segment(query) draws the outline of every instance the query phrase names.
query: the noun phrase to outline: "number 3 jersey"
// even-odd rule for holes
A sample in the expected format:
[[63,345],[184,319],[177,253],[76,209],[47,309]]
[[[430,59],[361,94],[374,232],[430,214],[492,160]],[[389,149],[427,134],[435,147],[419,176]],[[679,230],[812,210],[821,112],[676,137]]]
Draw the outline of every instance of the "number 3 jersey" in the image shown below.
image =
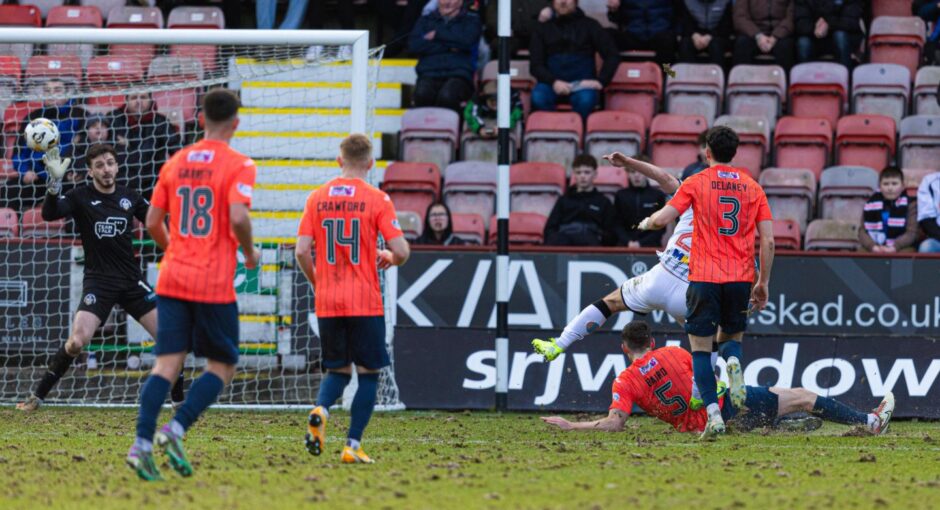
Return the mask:
[[169,244],[161,264],[156,291],[161,296],[202,303],[235,303],[234,276],[237,264],[237,240],[232,231],[229,210],[231,204],[240,203],[250,206],[256,175],[256,166],[253,160],[233,149],[225,142],[214,140],[202,140],[179,151],[162,167],[152,198],[152,205],[169,213]]
[[311,193],[307,200],[297,235],[312,237],[314,246],[316,278],[315,293],[315,308],[317,317],[379,316],[384,312],[377,271],[377,237],[380,233],[386,241],[403,235],[399,225],[394,207],[388,195],[360,179],[335,178]]

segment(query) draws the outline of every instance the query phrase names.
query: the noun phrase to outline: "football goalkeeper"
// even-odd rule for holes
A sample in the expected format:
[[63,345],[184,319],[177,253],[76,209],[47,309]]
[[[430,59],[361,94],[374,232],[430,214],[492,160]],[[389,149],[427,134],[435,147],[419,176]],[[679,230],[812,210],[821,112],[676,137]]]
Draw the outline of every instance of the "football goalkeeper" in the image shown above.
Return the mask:
[[[62,181],[71,163],[71,158],[60,159],[58,148],[52,148],[41,158],[51,178],[42,208],[42,217],[46,222],[71,216],[80,232],[85,258],[82,298],[74,318],[71,334],[64,345],[55,353],[47,371],[33,391],[17,408],[24,411],[36,410],[91,339],[96,330],[108,317],[114,305],[118,304],[141,324],[152,337],[156,337],[157,324],[156,295],[143,278],[139,263],[132,246],[132,226],[134,218],[144,222],[149,203],[137,193],[117,184],[115,179],[119,169],[116,151],[111,145],[96,144],[89,147],[85,155],[91,182],[60,195]],[[183,377],[179,375],[170,397],[176,407],[183,401]]]

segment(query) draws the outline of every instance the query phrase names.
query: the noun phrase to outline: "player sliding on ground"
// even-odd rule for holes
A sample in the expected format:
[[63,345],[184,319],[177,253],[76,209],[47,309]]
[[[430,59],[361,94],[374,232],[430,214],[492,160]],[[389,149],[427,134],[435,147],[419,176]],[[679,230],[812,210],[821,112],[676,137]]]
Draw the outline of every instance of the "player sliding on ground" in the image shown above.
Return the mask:
[[[62,181],[69,168],[71,158],[59,159],[58,148],[53,148],[42,158],[50,177],[50,182],[42,208],[42,217],[46,221],[72,217],[79,231],[85,256],[82,298],[75,315],[71,333],[67,341],[54,355],[47,371],[34,390],[17,408],[24,411],[36,410],[86,346],[98,328],[108,317],[114,305],[118,304],[144,327],[151,337],[156,338],[157,328],[156,296],[144,280],[132,243],[132,226],[134,218],[145,221],[148,202],[137,193],[115,183],[119,168],[115,149],[110,145],[96,144],[89,147],[85,155],[92,182],[60,195]],[[181,374],[176,380],[171,396],[175,407],[183,401],[183,382]]]
[[[612,400],[607,417],[590,422],[571,422],[558,416],[540,418],[545,422],[565,430],[586,430],[621,431],[635,404],[647,414],[672,425],[679,432],[703,432],[709,419],[706,409],[691,410],[689,403],[695,383],[690,352],[677,346],[654,349],[649,325],[640,321],[632,321],[622,330],[622,348],[632,364],[619,374],[612,387]],[[763,426],[772,424],[777,416],[802,411],[809,412],[827,421],[864,427],[874,434],[883,434],[887,429],[895,407],[894,395],[889,391],[878,406],[870,414],[858,411],[831,398],[820,396],[803,388],[744,386],[731,391],[739,391],[745,395],[745,408],[739,410],[726,398],[719,398],[720,412],[726,420],[738,416],[751,422],[751,426]]]
[[[405,264],[411,252],[398,223],[395,209],[388,195],[367,183],[365,179],[373,164],[371,141],[363,134],[353,134],[342,141],[337,162],[341,168],[341,176],[326,183],[308,197],[299,228],[295,254],[298,265],[315,290],[315,306],[321,343],[322,367],[327,372],[321,382],[315,406],[309,413],[305,443],[310,454],[320,455],[324,449],[326,425],[330,408],[342,394],[351,377],[354,363],[358,379],[358,386],[352,402],[347,442],[341,454],[342,463],[373,463],[372,459],[363,451],[361,440],[375,405],[380,370],[390,364],[386,343],[384,310],[377,270]],[[379,233],[389,249],[377,250]],[[316,253],[316,265],[311,252],[313,247]]]
[[[233,276],[237,265],[236,248],[241,245],[246,268],[256,268],[261,254],[253,245],[249,210],[256,173],[255,162],[227,145],[238,127],[239,99],[229,90],[217,89],[205,94],[201,110],[205,118],[205,139],[176,153],[161,169],[146,220],[148,231],[158,244],[167,246],[157,284],[157,304],[160,316],[155,347],[156,363],[141,390],[135,440],[126,458],[127,464],[145,481],[162,479],[153,457],[153,441],[168,455],[170,465],[180,476],[190,476],[193,470],[184,450],[182,440],[186,431],[215,400],[234,376],[239,356],[239,320]],[[189,351],[207,359],[206,370],[192,384],[184,402],[171,421],[155,434],[157,418],[174,374],[178,374]],[[169,214],[169,231],[165,222]]]

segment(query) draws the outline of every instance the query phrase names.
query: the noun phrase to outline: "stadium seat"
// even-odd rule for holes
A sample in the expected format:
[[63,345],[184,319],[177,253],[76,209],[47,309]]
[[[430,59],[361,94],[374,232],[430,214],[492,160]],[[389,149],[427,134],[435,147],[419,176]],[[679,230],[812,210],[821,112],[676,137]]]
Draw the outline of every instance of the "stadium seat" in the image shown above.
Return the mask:
[[911,76],[906,68],[897,64],[865,64],[855,67],[852,76],[852,112],[858,114],[876,114],[885,115],[893,118],[898,125],[908,111],[907,106],[910,98]]
[[730,115],[739,116],[754,116],[763,117],[768,120],[772,131],[776,123],[776,119],[782,114],[787,94],[786,81],[786,73],[780,66],[772,65],[737,65],[731,69],[728,80],[726,95],[727,110]]
[[404,210],[398,209],[398,204],[395,203],[397,218],[406,239],[410,242],[412,242],[421,235],[423,228],[423,221],[421,216],[416,212],[409,210]]
[[51,11],[57,7],[63,6],[66,2],[66,0],[31,0],[22,2],[23,5],[30,5],[40,9],[40,15],[42,19],[47,19]]
[[867,166],[880,169],[890,164],[895,152],[895,137],[896,131],[895,124],[892,118],[881,115],[849,115],[841,118],[838,122],[836,136],[836,160],[838,165],[846,165]]
[[595,183],[595,187],[609,199],[613,203],[618,190],[628,187],[628,177],[626,171],[622,168],[611,166],[598,166],[598,174]]
[[558,198],[564,194],[566,181],[565,168],[556,163],[544,162],[523,162],[510,166],[510,210],[514,212],[535,212],[548,217]]
[[[192,88],[175,88],[168,90],[154,90],[151,95],[158,112],[166,116],[182,133],[187,126],[195,123],[198,106],[198,98],[200,89]],[[151,63],[148,70],[148,81],[152,83],[170,82],[187,80],[198,81],[203,79],[204,75],[202,63],[197,59],[185,57],[159,56],[155,58]]]
[[[46,27],[87,28],[101,28],[103,24],[101,13],[96,6],[59,6],[51,9],[46,19]],[[86,66],[95,53],[95,46],[91,44],[70,44],[54,43],[46,45],[46,53],[51,56],[76,55],[80,57],[83,66]]]
[[937,171],[935,168],[904,168],[903,172],[905,180],[905,186],[909,195],[912,197],[916,196],[918,188],[923,178],[928,175]]
[[452,213],[452,231],[453,235],[471,244],[482,245],[486,242],[486,227],[484,219],[476,214],[460,214]]
[[22,216],[22,226],[20,232],[21,237],[27,238],[48,237],[57,237],[65,234],[66,230],[66,220],[62,219],[50,221],[43,220],[41,213],[41,206],[25,211]]
[[643,117],[645,125],[650,125],[652,119],[659,111],[659,105],[662,97],[663,85],[662,73],[659,66],[653,62],[624,62],[619,65],[612,81],[604,88],[605,110],[617,110],[628,111],[639,114]]
[[[141,7],[123,6],[112,9],[107,18],[106,28],[123,28],[128,29],[143,28],[158,29],[163,28],[164,21],[161,10],[156,7]],[[142,65],[146,69],[156,54],[156,46],[144,44],[114,44],[109,47],[109,54],[113,57],[124,57],[132,59],[139,59]]]
[[181,28],[190,29],[225,29],[225,21],[223,11],[217,7],[202,7],[180,6],[172,9],[167,20],[166,27],[170,29],[177,29]]
[[848,222],[826,219],[816,219],[808,226],[804,245],[804,249],[810,251],[855,251],[859,248],[858,233],[859,221]]
[[846,221],[858,221],[861,216],[864,205],[873,192],[878,190],[878,172],[871,168],[863,166],[835,166],[824,170],[820,179],[819,206],[820,213],[819,217],[826,219],[834,219]]
[[665,92],[666,102],[666,111],[671,114],[686,115],[699,115],[704,117],[710,126],[722,110],[725,78],[721,67],[714,64],[675,64],[672,68],[675,73],[675,77],[669,76],[666,82]]
[[419,163],[397,162],[387,166],[382,185],[382,189],[386,191],[391,198],[397,210],[413,211],[418,215],[422,223],[428,207],[440,199],[441,177],[439,169],[432,163]]
[[82,85],[83,71],[81,58],[75,55],[61,55],[59,56],[34,56],[30,58],[27,65],[23,84],[25,91],[29,94],[37,97],[42,94],[42,87],[45,82],[53,78],[60,79],[74,89],[78,89]]
[[882,16],[909,16],[912,11],[912,4],[911,0],[872,0],[871,5],[871,15],[872,19]]
[[600,161],[603,156],[614,151],[619,151],[629,156],[644,153],[646,126],[641,115],[624,111],[596,111],[589,116],[586,123],[585,152],[593,156]]
[[[518,91],[520,95],[520,99],[525,115],[528,115],[531,110],[531,92],[537,82],[530,72],[530,64],[528,60],[510,60],[510,83],[511,89]],[[491,60],[484,67],[481,82],[481,88],[485,83],[497,81],[498,75],[498,60]]]
[[4,111],[10,103],[10,99],[16,92],[19,88],[21,81],[21,64],[18,57],[10,55],[0,55],[0,112]]
[[402,160],[410,162],[427,162],[434,163],[439,168],[444,168],[455,159],[460,125],[460,120],[457,113],[451,110],[442,108],[425,107],[409,109],[402,115],[402,125],[400,135],[400,153]]
[[[86,76],[88,87],[93,90],[112,90],[119,92],[131,84],[142,81],[145,68],[139,59],[132,57],[120,57],[105,56],[101,57],[94,57],[89,63]],[[124,94],[116,94],[105,96],[93,96],[86,99],[84,108],[91,113],[108,113],[124,105]]]
[[[511,212],[509,216],[509,244],[542,244],[545,225],[547,221],[547,217],[538,213],[526,212]],[[496,244],[498,232],[497,231],[497,218],[494,214],[491,218],[489,231],[488,244]]]
[[[801,246],[801,236],[799,224],[795,220],[789,219],[773,219],[773,235],[775,242],[776,249],[781,250],[800,250]],[[759,231],[755,229],[755,247],[759,247],[760,239]]]
[[525,129],[523,139],[523,161],[546,161],[560,163],[568,170],[577,153],[581,153],[583,130],[582,118],[575,112],[559,112],[540,111],[532,113],[526,120]]
[[816,178],[814,173],[806,169],[788,168],[767,168],[762,171],[758,181],[764,190],[775,219],[790,219],[796,221],[800,227],[800,231],[804,231],[808,222],[813,216],[816,193]]
[[920,68],[916,74],[913,95],[913,113],[919,115],[940,115],[940,105],[938,102],[937,90],[940,85],[940,66],[926,66]]
[[[494,137],[484,137],[474,133],[469,128],[464,121],[461,135],[460,150],[460,159],[474,161],[498,162],[498,139]],[[518,159],[518,153],[519,141],[521,134],[522,123],[517,123],[514,129],[510,131],[509,140],[509,158],[511,163]]]
[[43,103],[39,101],[32,101],[30,102],[15,102],[7,106],[3,113],[3,149],[4,147],[3,159],[10,160],[13,156],[13,152],[20,138],[23,125],[28,113],[43,106]]
[[806,168],[810,170],[817,176],[829,163],[833,140],[833,135],[831,126],[827,120],[820,118],[781,117],[778,121],[774,137],[774,143],[776,155],[776,166],[787,168]]
[[93,6],[97,7],[105,18],[106,20],[110,15],[110,14],[115,7],[122,7],[127,4],[127,0],[80,0],[78,3],[82,6]]
[[846,110],[848,101],[849,83],[849,76],[846,67],[836,63],[818,62],[809,62],[794,66],[790,72],[789,98],[791,115],[798,117],[825,118],[833,127]]
[[914,115],[901,120],[899,143],[899,166],[906,168],[940,168],[940,115]]
[[17,213],[12,209],[3,207],[5,208],[0,208],[0,238],[6,238],[17,237],[19,232],[19,222]]
[[770,125],[764,117],[750,117],[723,115],[715,121],[715,126],[728,126],[737,132],[739,139],[738,149],[732,163],[737,167],[747,169],[753,178],[758,178],[760,171],[769,155],[770,139]]
[[919,17],[911,16],[910,12],[905,16],[883,16],[873,19],[869,31],[869,44],[870,62],[875,63],[895,63],[906,67],[911,76],[915,75],[919,64],[926,37],[926,29],[924,21]]
[[495,205],[497,185],[497,165],[491,163],[477,162],[455,162],[445,168],[443,194],[445,203],[452,213],[469,213],[476,214],[483,218],[489,218],[495,211]]
[[699,150],[698,135],[708,127],[706,119],[700,116],[686,116],[667,114],[660,114],[654,118],[650,127],[650,133],[649,142],[651,147],[650,151],[653,164],[662,167],[683,167],[696,160]]
[[[42,27],[40,10],[34,6],[28,5],[0,5],[0,27]],[[0,45],[0,55],[14,55],[18,57],[23,67],[33,52],[33,45],[30,43],[4,43]]]

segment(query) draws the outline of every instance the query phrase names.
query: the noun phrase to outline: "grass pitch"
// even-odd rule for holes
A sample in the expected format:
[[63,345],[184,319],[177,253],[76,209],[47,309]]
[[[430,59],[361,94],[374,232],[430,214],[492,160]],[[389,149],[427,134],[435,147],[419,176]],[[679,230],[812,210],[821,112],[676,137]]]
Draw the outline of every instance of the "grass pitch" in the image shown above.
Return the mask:
[[[811,508],[936,508],[940,487],[940,423],[894,422],[887,436],[861,437],[847,427],[828,424],[808,436],[759,432],[729,435],[714,443],[702,444],[694,436],[673,432],[668,426],[648,418],[632,418],[625,433],[563,432],[545,425],[533,414],[410,412],[375,415],[367,431],[363,447],[378,463],[370,466],[340,465],[339,456],[349,415],[335,412],[329,424],[327,449],[321,457],[311,457],[302,446],[305,412],[210,411],[190,432],[186,443],[196,474],[188,479],[177,478],[159,454],[165,483],[143,483],[122,462],[133,437],[135,409],[44,408],[28,416],[6,406],[0,410],[0,508],[112,509],[167,508],[257,509],[302,508],[618,508]],[[160,423],[170,418],[165,410]]]

